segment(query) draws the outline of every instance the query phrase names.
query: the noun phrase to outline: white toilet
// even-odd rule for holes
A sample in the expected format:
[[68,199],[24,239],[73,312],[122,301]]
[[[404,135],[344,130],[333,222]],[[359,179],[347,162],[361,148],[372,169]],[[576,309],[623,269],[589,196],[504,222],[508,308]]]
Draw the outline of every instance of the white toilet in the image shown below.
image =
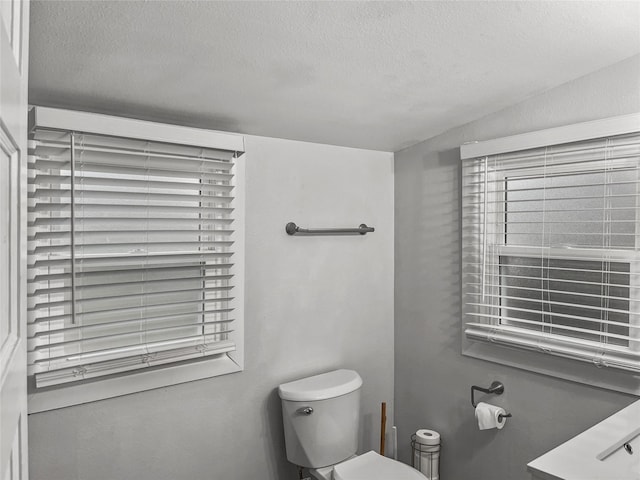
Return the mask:
[[342,369],[280,385],[279,392],[282,403],[287,458],[293,464],[309,468],[310,474],[317,480],[424,480],[426,477],[416,470],[404,464],[380,455],[373,451],[357,456],[359,417],[360,419],[360,390],[363,381],[356,371]]

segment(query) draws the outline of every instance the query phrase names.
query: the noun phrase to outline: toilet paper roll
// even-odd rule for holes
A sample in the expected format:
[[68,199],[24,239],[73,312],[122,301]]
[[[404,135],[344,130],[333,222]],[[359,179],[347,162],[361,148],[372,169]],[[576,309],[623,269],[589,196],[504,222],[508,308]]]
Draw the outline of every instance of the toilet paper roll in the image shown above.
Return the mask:
[[440,434],[435,431],[427,429],[419,429],[415,434],[415,443],[413,446],[413,466],[426,476],[427,480],[439,480],[439,472]]
[[[479,429],[483,430],[495,428],[500,429],[504,427],[506,420],[506,412],[503,408],[482,402],[479,402],[475,410],[475,416],[478,422]],[[504,415],[500,419],[499,418],[500,415]]]
[[420,429],[415,433],[416,437],[416,442],[425,445],[440,445],[440,434],[435,431],[427,429]]

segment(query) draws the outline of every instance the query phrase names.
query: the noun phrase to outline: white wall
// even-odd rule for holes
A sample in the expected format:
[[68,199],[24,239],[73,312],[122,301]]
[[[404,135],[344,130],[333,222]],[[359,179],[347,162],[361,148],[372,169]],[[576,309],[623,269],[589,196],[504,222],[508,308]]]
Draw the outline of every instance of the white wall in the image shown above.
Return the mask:
[[[559,87],[487,117],[452,130],[396,154],[395,165],[395,409],[403,460],[409,460],[408,436],[418,428],[432,428],[442,433],[441,480],[527,480],[526,463],[633,401],[632,397],[461,356],[460,242],[460,165],[459,146],[466,141],[482,140],[640,111],[640,55],[632,58]],[[493,380],[503,381],[506,390],[500,401],[514,413],[502,431],[478,431],[470,398],[470,385],[488,386]]]
[[[246,137],[247,168],[245,372],[179,385],[29,416],[30,475],[32,480],[146,480],[227,480],[240,479],[282,480],[297,478],[297,471],[286,462],[279,400],[275,387],[283,382],[341,367],[356,369],[363,378],[363,422],[361,434],[361,450],[376,448],[379,420],[379,403],[386,400],[393,411],[393,154],[258,137]],[[356,226],[363,222],[377,229],[367,236],[293,237],[285,235],[284,226],[290,220],[302,226]]]

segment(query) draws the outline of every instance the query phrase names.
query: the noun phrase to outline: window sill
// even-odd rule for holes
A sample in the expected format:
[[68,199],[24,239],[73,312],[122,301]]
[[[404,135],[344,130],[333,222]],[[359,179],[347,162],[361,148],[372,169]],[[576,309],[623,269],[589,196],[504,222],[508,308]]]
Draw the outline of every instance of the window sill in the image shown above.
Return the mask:
[[28,413],[32,414],[115,397],[163,387],[243,371],[242,363],[235,360],[237,352],[233,354],[224,354],[204,360],[155,369],[145,370],[122,376],[116,376],[109,378],[101,378],[97,381],[91,381],[59,387],[55,387],[29,392],[28,397]]
[[518,349],[500,345],[468,340],[463,333],[462,344],[462,355],[513,367],[553,377],[628,394],[640,396],[640,376],[627,372],[605,367],[597,367],[596,365],[556,356]]

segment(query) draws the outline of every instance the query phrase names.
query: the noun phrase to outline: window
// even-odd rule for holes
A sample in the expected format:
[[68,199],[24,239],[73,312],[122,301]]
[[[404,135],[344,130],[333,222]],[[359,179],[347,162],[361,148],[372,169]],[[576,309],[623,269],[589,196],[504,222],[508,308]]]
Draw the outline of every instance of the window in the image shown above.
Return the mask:
[[[44,125],[36,123],[30,136],[28,234],[29,247],[28,270],[28,361],[31,394],[44,394],[77,385],[94,391],[105,390],[97,381],[151,372],[159,379],[158,372],[167,367],[200,368],[204,377],[241,369],[241,312],[241,278],[236,264],[242,257],[237,204],[237,166],[239,150],[214,147],[218,144],[201,131],[207,144],[180,144],[181,132],[176,131],[172,142],[144,139],[138,123],[154,129],[155,124],[105,117],[128,136],[99,133],[102,117],[75,113],[81,118],[98,119],[97,127],[90,130],[78,120],[78,128],[56,128],[56,110],[38,109],[39,117],[54,119]],[[172,373],[170,382],[156,380],[152,387],[193,379]],[[168,132],[181,127],[158,126]],[[220,363],[229,365],[220,371]]]
[[[534,134],[521,137],[523,148],[517,148],[517,137],[468,146],[473,150],[495,150],[485,155],[463,155],[462,173],[463,177],[463,320],[466,340],[534,351],[638,374],[640,370],[640,139],[637,120],[629,123],[632,127],[619,134],[546,144],[542,141],[555,136],[564,129],[542,132],[536,139],[537,144],[527,144]],[[499,144],[510,146],[508,151],[500,150]]]

